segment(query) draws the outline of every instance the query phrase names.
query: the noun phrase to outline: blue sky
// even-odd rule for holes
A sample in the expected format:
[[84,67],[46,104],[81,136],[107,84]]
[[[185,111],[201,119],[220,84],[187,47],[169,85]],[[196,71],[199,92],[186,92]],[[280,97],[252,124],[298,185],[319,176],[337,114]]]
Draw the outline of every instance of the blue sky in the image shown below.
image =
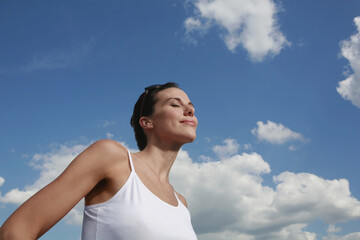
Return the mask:
[[[340,1],[336,0],[320,1],[227,0],[83,1],[4,1],[0,3],[0,187],[0,224],[29,196],[54,178],[82,150],[97,139],[112,138],[135,150],[136,146],[129,121],[134,103],[147,85],[171,81],[178,82],[194,103],[199,121],[198,136],[194,143],[185,145],[173,170],[173,185],[188,199],[195,229],[200,239],[257,239],[290,239],[347,240],[360,239],[360,180],[359,169],[360,141],[360,2],[356,0]],[[80,205],[42,239],[79,239],[82,206]]]

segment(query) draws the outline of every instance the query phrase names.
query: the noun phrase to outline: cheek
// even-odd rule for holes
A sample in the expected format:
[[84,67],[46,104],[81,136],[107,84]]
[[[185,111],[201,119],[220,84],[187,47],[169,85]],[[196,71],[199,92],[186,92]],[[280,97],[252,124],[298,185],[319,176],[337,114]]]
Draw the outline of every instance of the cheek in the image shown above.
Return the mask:
[[175,109],[171,109],[167,111],[163,111],[161,114],[159,114],[162,119],[163,117],[163,120],[176,120],[180,118],[182,114],[183,113],[179,110]]
[[165,111],[163,112],[159,112],[156,116],[155,120],[155,124],[158,125],[159,128],[167,127],[171,127],[175,125],[179,120],[179,113],[175,111]]

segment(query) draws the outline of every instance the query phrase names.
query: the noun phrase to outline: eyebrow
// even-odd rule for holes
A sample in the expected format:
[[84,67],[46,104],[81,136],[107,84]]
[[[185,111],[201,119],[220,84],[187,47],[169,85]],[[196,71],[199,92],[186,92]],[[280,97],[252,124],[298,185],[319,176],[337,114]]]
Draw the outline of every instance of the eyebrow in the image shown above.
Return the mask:
[[[165,101],[167,102],[171,100],[176,100],[182,103],[184,103],[181,99],[176,97],[171,97],[173,98],[169,98]],[[194,109],[194,106],[192,102],[189,102],[188,105],[192,106]]]

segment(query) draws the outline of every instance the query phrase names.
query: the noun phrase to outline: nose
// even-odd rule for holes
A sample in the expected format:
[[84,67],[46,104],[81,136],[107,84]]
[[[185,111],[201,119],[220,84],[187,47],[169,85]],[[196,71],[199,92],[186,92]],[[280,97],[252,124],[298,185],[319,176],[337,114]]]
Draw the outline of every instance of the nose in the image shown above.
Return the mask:
[[187,106],[184,110],[184,115],[187,116],[193,117],[194,115],[195,110],[194,107],[190,106]]

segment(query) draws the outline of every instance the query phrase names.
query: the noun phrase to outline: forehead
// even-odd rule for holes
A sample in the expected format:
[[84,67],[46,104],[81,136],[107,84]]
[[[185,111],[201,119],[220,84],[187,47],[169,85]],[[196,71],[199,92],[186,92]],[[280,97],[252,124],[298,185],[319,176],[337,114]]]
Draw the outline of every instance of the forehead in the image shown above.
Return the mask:
[[180,98],[183,102],[187,103],[191,101],[190,100],[187,94],[182,90],[178,88],[168,88],[156,93],[155,99],[156,98],[158,102],[166,101],[170,98]]

